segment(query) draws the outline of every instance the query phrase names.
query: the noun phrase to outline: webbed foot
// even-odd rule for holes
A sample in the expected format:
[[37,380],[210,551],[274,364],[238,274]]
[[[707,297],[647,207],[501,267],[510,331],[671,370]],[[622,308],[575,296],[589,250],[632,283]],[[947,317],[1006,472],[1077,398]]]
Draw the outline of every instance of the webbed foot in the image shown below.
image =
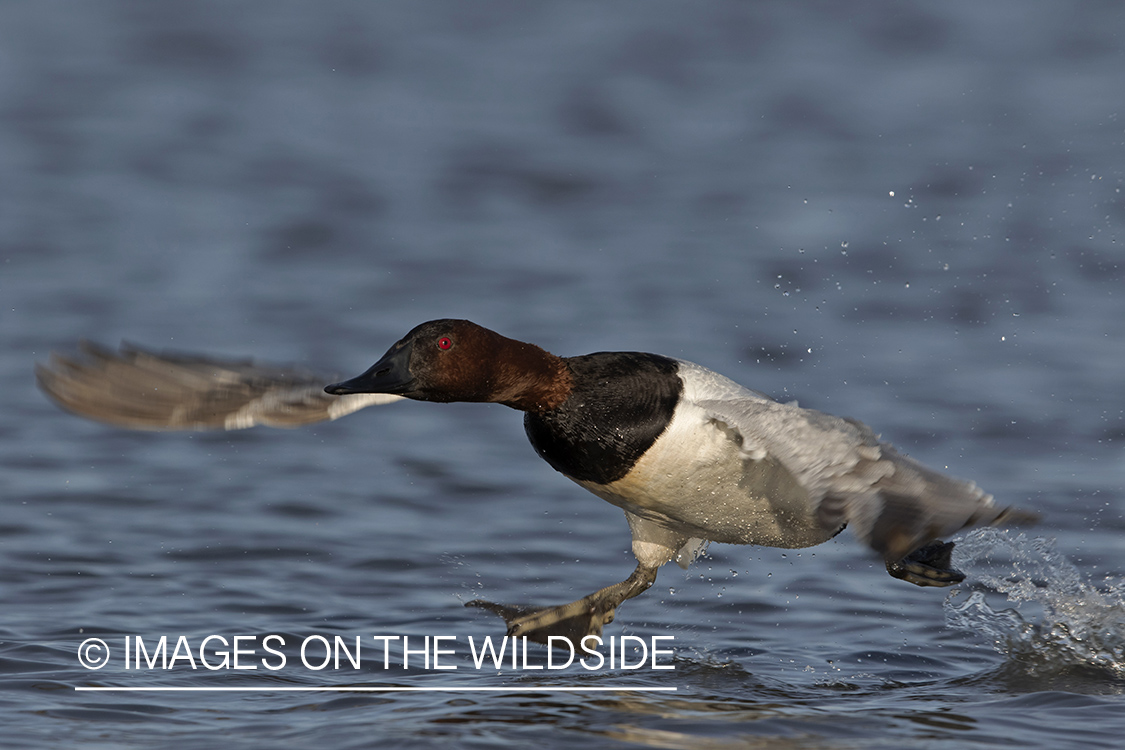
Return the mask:
[[626,600],[639,595],[649,588],[656,579],[657,568],[638,565],[629,578],[620,583],[609,586],[578,600],[558,606],[542,608],[499,604],[482,600],[469,601],[465,606],[485,609],[502,617],[508,626],[507,635],[516,637],[525,636],[530,640],[546,644],[551,636],[565,637],[577,645],[586,635],[600,635],[604,625],[613,622],[617,606]]
[[935,541],[912,552],[899,561],[886,563],[887,572],[892,576],[920,586],[936,586],[940,587],[951,586],[964,580],[965,575],[952,567],[951,553],[955,545],[951,542]]

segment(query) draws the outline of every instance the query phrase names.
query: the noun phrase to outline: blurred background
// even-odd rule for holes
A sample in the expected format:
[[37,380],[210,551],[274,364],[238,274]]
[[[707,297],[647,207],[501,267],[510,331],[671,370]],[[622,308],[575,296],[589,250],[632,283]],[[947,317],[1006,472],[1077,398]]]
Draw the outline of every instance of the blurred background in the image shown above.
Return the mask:
[[[12,687],[10,731],[30,747],[60,733],[107,733],[123,743],[203,740],[223,720],[233,741],[316,736],[347,746],[367,741],[371,720],[411,741],[524,742],[552,723],[559,744],[601,741],[666,746],[796,736],[845,745],[862,735],[982,744],[1014,733],[1024,745],[1081,737],[1084,747],[1109,746],[1120,736],[1125,640],[1119,583],[1125,566],[1125,408],[1121,388],[1125,349],[1125,53],[1125,6],[1115,2],[690,3],[9,2],[0,6],[0,560],[8,576],[0,625]],[[307,696],[243,704],[160,696],[125,709],[117,697],[77,698],[69,687],[92,677],[73,662],[78,627],[112,634],[291,630],[500,633],[499,621],[459,608],[464,599],[560,602],[622,578],[632,567],[621,513],[559,478],[527,446],[518,415],[500,406],[402,404],[301,431],[200,435],[135,435],[66,417],[35,390],[32,365],[84,338],[284,362],[354,376],[419,321],[461,316],[564,355],[608,349],[652,351],[692,360],[783,400],[865,420],[902,450],[1045,517],[1033,534],[1056,546],[1039,586],[1065,573],[1083,585],[1019,617],[1048,633],[1087,626],[1101,635],[1095,650],[1061,649],[967,613],[977,638],[944,624],[942,594],[895,583],[848,537],[803,554],[719,546],[694,571],[665,570],[651,593],[621,608],[618,632],[673,633],[688,652],[675,677],[683,703],[598,704],[579,695],[534,707],[501,696],[490,707],[415,696],[311,704],[333,717],[271,720],[261,712],[311,705]],[[1075,623],[1051,613],[1098,591]],[[1024,694],[1074,693],[1027,713]],[[714,724],[714,701],[736,713]]]

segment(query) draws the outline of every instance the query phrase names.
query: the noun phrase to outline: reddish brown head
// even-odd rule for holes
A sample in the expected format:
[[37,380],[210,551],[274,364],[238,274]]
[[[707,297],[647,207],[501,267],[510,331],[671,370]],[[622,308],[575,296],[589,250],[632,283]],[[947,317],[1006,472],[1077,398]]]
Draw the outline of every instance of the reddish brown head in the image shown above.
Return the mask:
[[326,387],[328,393],[339,395],[355,393],[393,393],[417,400],[441,402],[496,402],[527,411],[541,411],[555,408],[565,400],[570,390],[570,375],[564,360],[533,345],[507,338],[469,321],[444,319],[420,324],[398,342],[374,365],[358,377]]

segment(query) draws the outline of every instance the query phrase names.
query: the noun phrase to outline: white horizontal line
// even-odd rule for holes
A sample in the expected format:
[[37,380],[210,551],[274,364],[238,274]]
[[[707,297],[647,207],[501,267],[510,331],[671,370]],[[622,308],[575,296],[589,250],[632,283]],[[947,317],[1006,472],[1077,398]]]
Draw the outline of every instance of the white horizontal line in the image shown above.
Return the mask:
[[505,687],[499,686],[477,687],[312,687],[279,686],[273,687],[256,686],[236,687],[174,687],[166,686],[144,687],[84,686],[75,686],[75,691],[108,692],[305,692],[614,692],[658,692],[677,691],[677,687],[620,686],[616,687],[599,686],[583,687],[535,687],[519,686]]

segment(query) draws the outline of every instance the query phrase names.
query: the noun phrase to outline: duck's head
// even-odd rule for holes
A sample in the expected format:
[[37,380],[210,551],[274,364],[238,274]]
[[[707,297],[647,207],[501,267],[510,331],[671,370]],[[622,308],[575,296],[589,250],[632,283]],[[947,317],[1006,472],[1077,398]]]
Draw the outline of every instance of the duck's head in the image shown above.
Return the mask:
[[569,372],[561,359],[533,345],[507,338],[467,320],[440,319],[421,324],[392,346],[374,365],[357,377],[327,386],[324,390],[331,394],[382,393],[395,394],[416,400],[440,402],[497,402],[525,410],[553,408],[564,400],[570,388]]

